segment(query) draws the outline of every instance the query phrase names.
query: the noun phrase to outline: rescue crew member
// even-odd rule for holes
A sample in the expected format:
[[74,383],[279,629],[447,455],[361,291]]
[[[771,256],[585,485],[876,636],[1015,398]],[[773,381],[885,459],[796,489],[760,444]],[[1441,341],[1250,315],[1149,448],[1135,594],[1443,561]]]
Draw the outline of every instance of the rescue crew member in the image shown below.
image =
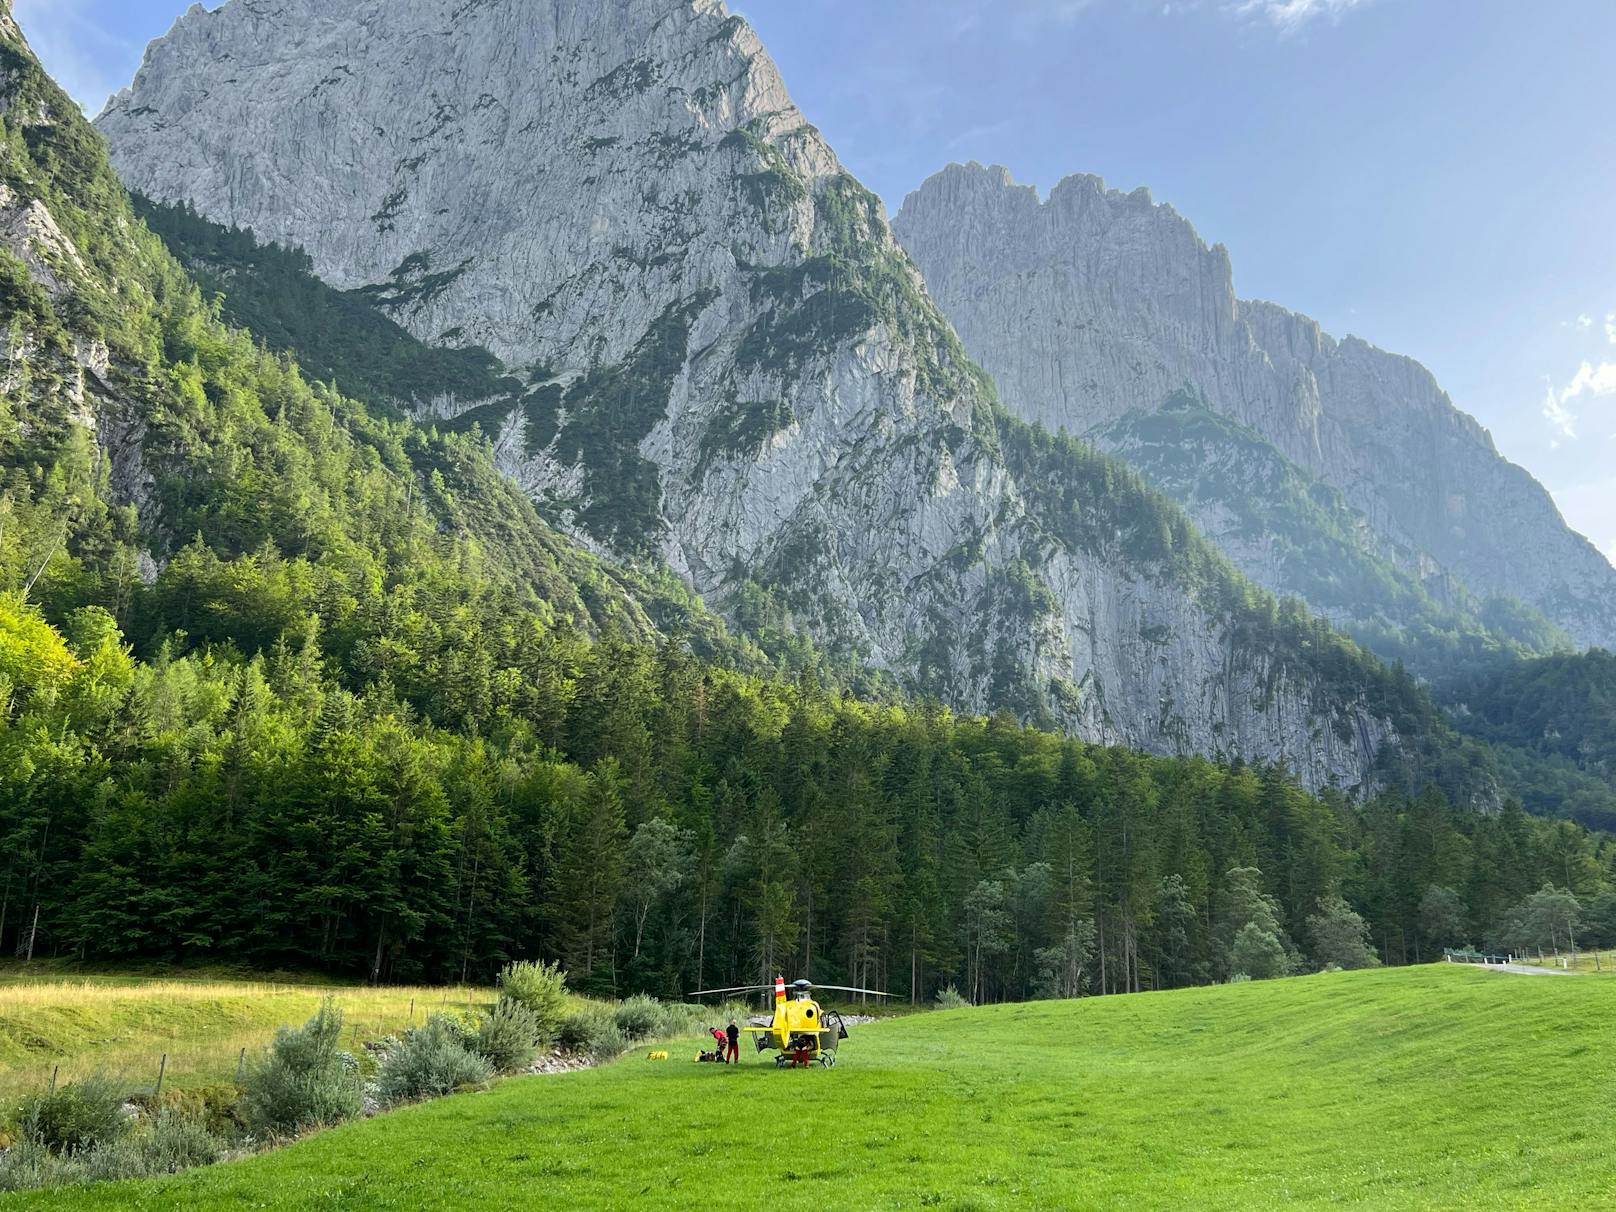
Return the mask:
[[726,1063],[733,1063],[738,1064],[739,1058],[738,1041],[741,1034],[736,1022],[733,1018],[727,1028],[727,1038]]

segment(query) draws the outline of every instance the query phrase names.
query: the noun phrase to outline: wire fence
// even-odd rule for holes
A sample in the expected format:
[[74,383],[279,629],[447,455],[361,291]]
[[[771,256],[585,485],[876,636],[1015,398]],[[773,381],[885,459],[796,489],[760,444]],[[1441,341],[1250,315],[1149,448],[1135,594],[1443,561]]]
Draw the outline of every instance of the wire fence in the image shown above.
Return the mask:
[[1517,953],[1491,953],[1462,949],[1445,949],[1444,956],[1445,962],[1493,966],[1516,965],[1571,972],[1616,973],[1616,950],[1564,951],[1536,948]]

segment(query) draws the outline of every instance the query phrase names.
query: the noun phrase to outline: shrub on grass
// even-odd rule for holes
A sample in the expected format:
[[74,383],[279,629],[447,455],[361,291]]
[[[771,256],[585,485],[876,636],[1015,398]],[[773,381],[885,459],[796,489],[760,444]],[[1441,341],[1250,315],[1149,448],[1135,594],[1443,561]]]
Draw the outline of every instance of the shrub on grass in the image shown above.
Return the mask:
[[[635,995],[619,1003],[612,1012],[613,1020],[625,1039],[631,1043],[653,1040],[666,1040],[701,1032],[711,1017],[710,1008],[661,1001],[646,995]],[[724,1022],[734,1015],[729,1007],[720,1012]]]
[[522,1005],[534,1015],[536,1026],[536,1041],[541,1044],[553,1043],[568,1012],[568,998],[565,973],[557,965],[530,961],[518,961],[506,965],[499,975],[499,996]]
[[342,1014],[328,1003],[301,1028],[281,1027],[266,1056],[250,1069],[240,1110],[247,1126],[255,1132],[270,1135],[289,1135],[315,1127],[332,1125],[356,1117],[363,1106],[360,1077],[338,1048],[342,1025]]
[[[711,1018],[711,1008],[697,1005],[664,1002],[659,1004],[661,1019],[658,1029],[659,1038],[670,1039],[688,1035],[703,1035]],[[720,1009],[721,1021],[727,1023],[732,1017],[743,1022],[748,1010],[743,1006],[729,1005]]]
[[247,1126],[242,1111],[242,1089],[233,1083],[202,1087],[170,1088],[163,1091],[160,1101],[149,1095],[138,1095],[133,1101],[154,1119],[167,1111],[198,1122],[216,1137],[229,1138],[239,1135]]
[[79,1157],[53,1154],[43,1143],[23,1135],[0,1154],[0,1193],[36,1190],[85,1180],[85,1169]]
[[965,1008],[972,1004],[960,994],[955,985],[949,984],[943,988],[936,994],[935,1001],[936,1008],[940,1010],[948,1010]]
[[113,1143],[126,1132],[130,1121],[123,1111],[123,1098],[118,1089],[109,1079],[97,1075],[69,1083],[49,1092],[37,1092],[24,1099],[17,1113],[18,1138],[33,1141],[52,1153],[66,1155]]
[[636,995],[619,1003],[612,1013],[613,1021],[625,1039],[630,1042],[637,1042],[663,1035],[663,1026],[667,1017],[661,1004],[650,996]]
[[588,1055],[599,1061],[607,1061],[621,1055],[628,1048],[628,1043],[616,1022],[612,1011],[597,1007],[590,1007],[565,1018],[561,1025],[558,1039],[563,1048],[571,1052]]
[[124,1133],[108,1143],[99,1143],[70,1154],[55,1154],[36,1138],[23,1137],[0,1155],[0,1191],[27,1191],[82,1183],[145,1178],[168,1174],[218,1161],[224,1145],[195,1119],[171,1109],[164,1109],[147,1125]]
[[442,1015],[432,1015],[424,1027],[407,1031],[400,1046],[386,1057],[377,1076],[377,1093],[384,1103],[394,1104],[415,1099],[444,1096],[464,1086],[488,1080],[494,1071],[490,1062],[469,1049],[461,1025]]
[[538,1033],[537,1018],[527,1007],[509,998],[502,997],[491,1012],[483,1017],[471,1042],[471,1049],[489,1063],[497,1073],[508,1074],[520,1072],[532,1063],[536,1050]]
[[130,1134],[113,1145],[94,1149],[83,1158],[88,1181],[109,1181],[165,1175],[218,1161],[223,1151],[223,1142],[211,1134],[199,1120],[170,1108],[160,1110],[148,1128]]

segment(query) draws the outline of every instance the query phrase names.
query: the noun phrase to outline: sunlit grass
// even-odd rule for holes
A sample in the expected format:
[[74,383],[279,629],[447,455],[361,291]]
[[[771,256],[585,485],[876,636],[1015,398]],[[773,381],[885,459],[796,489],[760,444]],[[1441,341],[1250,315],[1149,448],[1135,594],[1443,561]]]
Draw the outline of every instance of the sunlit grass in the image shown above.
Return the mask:
[[158,978],[58,973],[38,977],[9,968],[0,979],[0,1098],[9,1101],[25,1090],[48,1083],[54,1070],[60,1082],[97,1071],[113,1075],[134,1089],[154,1084],[165,1054],[164,1085],[189,1086],[210,1085],[233,1080],[245,1049],[249,1058],[272,1037],[277,1026],[305,1021],[328,998],[345,1014],[345,1032],[352,1047],[400,1030],[435,1011],[473,1008],[491,1003],[493,990],[473,987],[377,987],[299,982]]
[[386,1209],[426,1208],[705,1209],[1092,1208],[1598,1208],[1616,1205],[1616,1129],[1609,1102],[1616,1085],[1616,981],[1537,979],[1440,964],[1425,968],[1327,975],[1162,994],[998,1007],[915,1016],[854,1029],[836,1069],[780,1072],[753,1056],[738,1070],[633,1055],[607,1068],[567,1076],[524,1078],[344,1127],[280,1151],[164,1180],[30,1196],[0,1207]]

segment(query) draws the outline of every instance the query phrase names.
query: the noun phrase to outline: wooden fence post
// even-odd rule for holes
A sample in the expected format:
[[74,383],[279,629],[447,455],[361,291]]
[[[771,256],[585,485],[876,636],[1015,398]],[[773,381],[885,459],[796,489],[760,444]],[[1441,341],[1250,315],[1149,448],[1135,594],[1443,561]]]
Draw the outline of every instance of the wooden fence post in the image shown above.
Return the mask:
[[245,1046],[240,1051],[238,1058],[238,1063],[236,1071],[235,1083],[238,1087],[242,1084],[244,1075],[245,1055]]
[[413,1026],[413,1019],[415,1004],[415,998],[411,997],[409,1005],[409,1023]]
[[154,1104],[160,1097],[166,1069],[166,1064],[167,1056],[165,1052],[161,1057],[159,1072],[154,1093]]
[[53,1067],[52,1077],[50,1081],[49,1094],[53,1095],[57,1085],[59,1070],[59,1064]]

